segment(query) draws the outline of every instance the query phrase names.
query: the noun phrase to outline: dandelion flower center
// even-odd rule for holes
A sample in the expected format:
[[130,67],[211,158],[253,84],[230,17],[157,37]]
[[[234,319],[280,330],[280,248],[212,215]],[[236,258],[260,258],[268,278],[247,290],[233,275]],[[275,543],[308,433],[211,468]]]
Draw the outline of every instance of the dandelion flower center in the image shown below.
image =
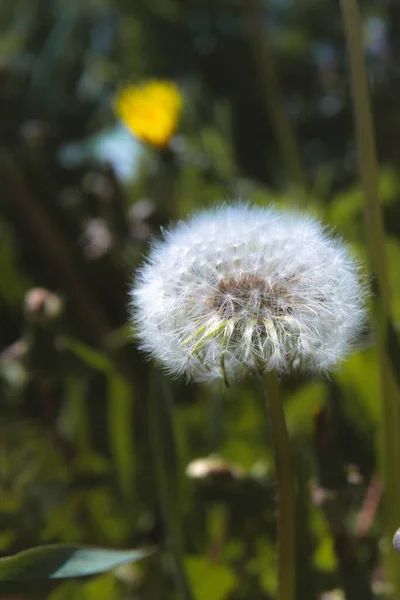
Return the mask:
[[237,316],[248,318],[258,319],[264,316],[278,316],[285,313],[285,309],[290,311],[289,306],[284,306],[289,300],[290,294],[283,284],[279,285],[272,281],[267,281],[256,275],[250,274],[242,274],[238,278],[228,277],[221,280],[218,285],[218,289],[212,301],[212,305],[219,314],[221,318],[227,319]]

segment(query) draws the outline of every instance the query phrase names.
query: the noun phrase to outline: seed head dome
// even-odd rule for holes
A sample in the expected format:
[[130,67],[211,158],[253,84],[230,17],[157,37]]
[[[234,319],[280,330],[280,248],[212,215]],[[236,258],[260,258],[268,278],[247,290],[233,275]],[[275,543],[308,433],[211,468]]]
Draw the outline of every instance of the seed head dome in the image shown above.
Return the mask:
[[296,211],[278,211],[272,207],[264,208],[238,204],[204,211],[164,232],[162,240],[154,243],[147,262],[141,269],[131,293],[132,318],[136,325],[142,348],[155,358],[173,375],[185,374],[189,379],[202,380],[223,378],[236,379],[249,370],[286,372],[292,370],[327,371],[347,354],[365,320],[365,290],[360,280],[358,267],[341,240],[331,237],[317,220]]

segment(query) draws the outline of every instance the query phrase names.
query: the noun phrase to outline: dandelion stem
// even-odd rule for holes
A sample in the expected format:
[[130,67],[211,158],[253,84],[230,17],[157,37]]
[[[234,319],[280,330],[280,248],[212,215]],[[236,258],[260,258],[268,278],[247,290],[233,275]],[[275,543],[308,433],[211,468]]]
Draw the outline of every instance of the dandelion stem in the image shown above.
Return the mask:
[[221,450],[223,434],[223,404],[224,392],[215,389],[210,395],[209,402],[210,400],[210,423],[211,445],[211,453],[214,453],[218,454]]
[[275,474],[277,486],[278,524],[277,538],[278,544],[278,587],[277,600],[294,600],[295,596],[295,507],[290,444],[286,424],[281,391],[279,383],[274,373],[267,373],[263,378],[263,386],[268,410],[275,465]]
[[[395,368],[391,361],[389,350],[390,320],[390,291],[385,246],[385,235],[382,212],[379,200],[378,185],[378,172],[372,115],[367,74],[363,56],[362,29],[357,0],[340,0],[341,7],[350,63],[351,82],[360,174],[364,195],[367,236],[368,234],[371,267],[374,275],[374,283],[375,317],[377,333],[377,347],[379,359],[381,386],[381,397],[383,428],[382,433],[382,446],[383,469],[386,499],[385,533],[390,540],[399,523],[400,489],[400,481],[396,474],[400,472],[400,391],[396,382]],[[393,598],[400,594],[400,571],[397,558],[393,552],[389,552],[387,558],[387,576],[393,586]]]

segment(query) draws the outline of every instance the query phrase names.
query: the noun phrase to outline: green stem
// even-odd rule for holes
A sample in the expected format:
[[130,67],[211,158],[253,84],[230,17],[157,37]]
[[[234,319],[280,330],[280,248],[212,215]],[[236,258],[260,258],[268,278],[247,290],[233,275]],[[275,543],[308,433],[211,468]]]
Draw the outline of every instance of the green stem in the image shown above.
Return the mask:
[[223,413],[224,397],[227,390],[214,389],[209,392],[210,416],[210,439],[211,453],[220,454],[223,441]]
[[[385,535],[391,539],[400,522],[400,481],[396,475],[400,470],[400,394],[396,380],[395,371],[389,352],[390,312],[390,291],[385,246],[385,235],[381,205],[379,201],[378,184],[378,168],[368,80],[363,53],[362,29],[357,0],[340,0],[341,8],[349,55],[354,116],[359,160],[359,167],[364,196],[367,235],[369,242],[370,263],[374,276],[374,297],[375,305],[374,309],[377,333],[377,345],[380,372],[382,416],[383,423],[382,438],[383,472],[386,496],[385,509]],[[387,554],[387,575],[393,587],[394,599],[400,591],[400,571],[397,558],[393,551]]]
[[294,129],[286,113],[284,99],[280,87],[272,49],[264,25],[263,5],[259,0],[247,0],[246,7],[250,41],[254,49],[254,54],[263,91],[264,99],[270,118],[271,125],[281,156],[282,162],[291,180],[304,200],[307,187],[307,177],[302,164],[297,137]]
[[278,528],[277,534],[278,540],[278,587],[277,600],[294,600],[295,596],[295,506],[290,444],[286,424],[281,391],[276,375],[268,373],[263,379],[271,432],[275,464],[275,474],[277,486]]
[[175,584],[181,600],[194,600],[192,595],[183,560],[184,553],[182,528],[178,500],[176,493],[176,488],[170,475],[171,469],[167,464],[167,460],[170,453],[166,443],[166,426],[172,426],[168,408],[163,400],[163,393],[155,383],[157,379],[155,372],[151,370],[151,382],[149,398],[150,412],[149,416],[150,424],[150,434],[155,473],[156,484],[165,531],[167,546],[173,560]]

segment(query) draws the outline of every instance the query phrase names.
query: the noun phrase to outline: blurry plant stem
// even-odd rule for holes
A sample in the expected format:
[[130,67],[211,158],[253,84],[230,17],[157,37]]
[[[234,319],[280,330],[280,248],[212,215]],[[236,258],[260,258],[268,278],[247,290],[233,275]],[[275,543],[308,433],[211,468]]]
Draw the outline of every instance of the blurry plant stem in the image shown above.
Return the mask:
[[[210,423],[209,427],[210,435],[210,441],[211,453],[216,454],[220,454],[223,441],[223,408],[225,399],[230,386],[225,368],[224,359],[222,355],[221,362],[221,367],[223,375],[223,382],[220,387],[209,391],[207,398],[210,409]],[[204,397],[204,390],[202,394]]]
[[[368,81],[363,52],[362,28],[359,10],[356,0],[340,0],[342,15],[347,42],[350,65],[351,84],[360,174],[364,195],[367,235],[369,242],[370,261],[374,279],[375,314],[381,385],[381,398],[383,427],[382,434],[382,453],[385,496],[385,535],[389,541],[400,524],[400,480],[398,476],[400,469],[400,394],[396,377],[396,371],[389,352],[390,316],[390,292],[385,247],[385,235],[382,212],[378,192],[378,170]],[[400,592],[400,570],[397,557],[394,552],[389,550],[386,557],[387,576],[393,587],[388,596],[398,599]]]
[[167,463],[169,453],[167,448],[165,431],[167,425],[171,425],[168,406],[163,396],[163,392],[157,384],[157,375],[152,369],[150,373],[151,379],[149,398],[149,411],[150,437],[152,450],[156,484],[165,533],[167,545],[173,559],[175,584],[180,598],[184,600],[193,600],[193,598],[184,565],[183,533],[180,517],[180,510],[175,485],[173,485],[174,476],[170,477],[173,465]]
[[282,162],[292,183],[301,194],[304,202],[307,186],[307,178],[303,167],[295,132],[285,111],[285,102],[279,84],[272,49],[268,39],[268,34],[265,27],[263,15],[263,6],[260,0],[248,0],[245,4],[246,8],[249,33],[249,38],[254,50],[254,55],[271,124],[281,155]]
[[166,203],[169,207],[170,220],[178,220],[181,216],[181,209],[178,194],[178,183],[180,176],[180,170],[178,157],[168,145],[160,151],[160,158],[162,173],[160,179],[160,192]]
[[223,406],[226,393],[225,385],[223,390],[220,389],[211,391],[209,396],[210,412],[210,439],[211,453],[220,454],[223,438]]
[[295,596],[295,508],[293,479],[291,461],[291,452],[283,405],[283,400],[279,383],[275,373],[269,372],[261,377],[266,400],[269,418],[275,465],[275,474],[277,489],[278,527],[277,535],[278,549],[278,585],[277,600],[294,600]]

